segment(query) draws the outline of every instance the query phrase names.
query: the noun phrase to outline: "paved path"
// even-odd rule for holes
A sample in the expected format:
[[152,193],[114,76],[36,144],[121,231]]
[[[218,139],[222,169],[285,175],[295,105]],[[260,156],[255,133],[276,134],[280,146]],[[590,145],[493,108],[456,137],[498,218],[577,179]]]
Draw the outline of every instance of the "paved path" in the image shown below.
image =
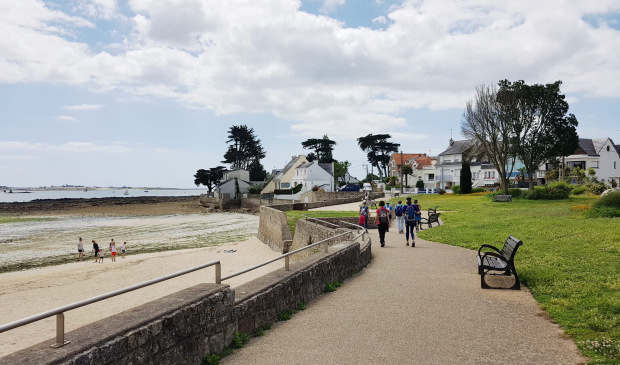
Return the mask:
[[253,338],[247,346],[221,361],[223,365],[238,364],[577,364],[588,361],[579,354],[575,344],[564,335],[557,325],[551,323],[527,290],[481,290],[474,251],[416,239],[416,248],[405,247],[403,236],[393,229],[386,236],[386,248],[379,247],[377,230],[371,231],[374,259],[369,266],[356,276],[347,280],[336,292],[326,294],[309,304],[306,310],[296,313],[290,321],[276,323],[263,337]]

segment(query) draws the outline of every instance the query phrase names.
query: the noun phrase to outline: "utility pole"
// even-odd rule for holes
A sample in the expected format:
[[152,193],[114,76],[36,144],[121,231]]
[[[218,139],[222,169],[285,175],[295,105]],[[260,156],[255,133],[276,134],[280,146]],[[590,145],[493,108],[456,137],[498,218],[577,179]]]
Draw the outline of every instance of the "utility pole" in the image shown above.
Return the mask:
[[400,176],[400,194],[402,197],[403,193],[403,168],[404,164],[403,157],[403,153],[401,149],[400,153],[401,157]]

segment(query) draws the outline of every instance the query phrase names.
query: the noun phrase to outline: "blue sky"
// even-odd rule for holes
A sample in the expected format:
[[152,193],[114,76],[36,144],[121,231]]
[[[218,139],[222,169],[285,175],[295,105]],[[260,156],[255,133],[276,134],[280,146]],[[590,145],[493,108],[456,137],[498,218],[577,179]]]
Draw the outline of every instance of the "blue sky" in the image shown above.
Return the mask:
[[405,152],[438,154],[446,148],[449,138],[460,139],[461,115],[467,100],[473,97],[475,86],[504,79],[541,83],[563,80],[562,90],[579,122],[578,132],[582,138],[610,137],[620,143],[620,1],[537,1],[499,2],[491,0],[375,1],[327,0],[129,0],[76,0],[60,1],[21,0],[0,2],[0,173],[0,186],[44,186],[68,184],[95,186],[193,187],[193,175],[198,169],[218,166],[226,149],[227,128],[243,123],[254,128],[268,154],[263,163],[267,171],[284,166],[291,156],[308,152],[301,148],[301,141],[326,135],[337,142],[334,158],[352,162],[352,175],[364,176],[365,154],[356,146],[355,138],[371,133],[390,133]]

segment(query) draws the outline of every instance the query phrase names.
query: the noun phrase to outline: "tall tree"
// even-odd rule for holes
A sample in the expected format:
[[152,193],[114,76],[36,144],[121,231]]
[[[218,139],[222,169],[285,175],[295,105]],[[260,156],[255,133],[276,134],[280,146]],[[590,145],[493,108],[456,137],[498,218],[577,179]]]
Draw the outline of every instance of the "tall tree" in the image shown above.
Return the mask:
[[264,181],[266,178],[267,173],[263,166],[258,159],[255,159],[250,163],[249,168],[249,177],[251,181]]
[[506,94],[502,103],[498,99],[498,92],[496,86],[481,85],[476,88],[476,94],[473,100],[467,100],[461,127],[463,135],[472,140],[483,150],[499,173],[500,183],[505,195],[508,193],[508,176],[512,173],[515,162],[515,152],[511,145],[511,108],[508,106],[515,102],[509,99],[511,95]]
[[460,182],[460,186],[461,194],[470,194],[472,191],[472,184],[471,177],[472,177],[470,165],[469,161],[465,160],[462,163],[461,169]]
[[505,103],[512,130],[512,145],[515,150],[516,155],[523,163],[527,172],[530,191],[534,186],[534,176],[540,165],[547,161],[572,154],[578,146],[578,136],[576,130],[578,122],[574,114],[567,114],[569,106],[560,90],[561,81],[543,85],[538,84],[528,85],[521,80],[514,82],[503,80],[499,82],[498,98],[501,103]]
[[357,139],[359,147],[367,153],[367,158],[371,165],[377,167],[381,181],[383,177],[388,175],[387,169],[391,154],[397,152],[400,144],[387,141],[391,138],[391,134],[376,134],[378,135],[369,134]]
[[305,149],[310,149],[314,150],[314,153],[310,153],[307,157],[310,162],[316,159],[321,163],[330,163],[335,161],[333,158],[333,148],[337,143],[334,141],[329,139],[327,135],[324,135],[322,139],[312,138],[302,142],[302,147]]
[[207,170],[203,169],[199,169],[194,176],[195,178],[194,183],[197,187],[201,184],[207,187],[210,194],[216,185],[220,182],[223,177],[223,173],[225,170],[225,166],[218,166]]
[[249,170],[251,164],[255,161],[259,161],[265,157],[265,152],[261,144],[261,141],[256,136],[253,128],[250,128],[246,125],[233,125],[229,130],[228,139],[226,142],[229,146],[227,151],[224,156],[222,163],[226,163],[231,164],[231,168],[237,168]]

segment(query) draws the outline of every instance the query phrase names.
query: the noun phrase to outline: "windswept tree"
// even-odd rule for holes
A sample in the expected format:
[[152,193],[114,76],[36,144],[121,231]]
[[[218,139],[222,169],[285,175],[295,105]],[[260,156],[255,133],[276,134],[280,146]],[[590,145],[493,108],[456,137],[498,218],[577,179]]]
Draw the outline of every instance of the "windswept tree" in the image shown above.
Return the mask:
[[336,144],[336,142],[329,139],[327,135],[324,135],[322,139],[312,138],[302,142],[302,147],[305,149],[310,149],[315,152],[308,154],[307,158],[309,161],[318,160],[319,163],[330,163],[335,161],[333,158],[333,148]]
[[203,169],[199,169],[194,176],[195,177],[194,184],[197,186],[202,185],[206,186],[209,192],[211,193],[216,185],[222,180],[225,167],[223,166],[218,166],[207,170]]
[[481,85],[476,88],[476,94],[473,100],[467,100],[461,126],[462,133],[465,137],[473,140],[476,145],[482,149],[499,173],[500,183],[505,195],[508,194],[508,176],[513,172],[515,161],[515,151],[511,144],[512,139],[511,128],[511,116],[512,111],[511,104],[517,102],[511,99],[515,95],[504,94],[502,101],[498,100],[498,91],[495,86]]
[[574,114],[568,114],[569,106],[560,90],[561,81],[543,85],[538,84],[528,85],[521,80],[512,83],[507,80],[499,81],[498,101],[505,105],[506,115],[509,119],[512,137],[512,145],[516,155],[523,163],[527,172],[530,191],[534,186],[534,176],[540,165],[547,161],[572,154],[578,146],[578,136],[576,130],[578,122]]
[[257,138],[252,127],[251,129],[246,125],[233,125],[229,130],[228,139],[226,142],[229,146],[227,151],[224,156],[222,163],[230,164],[232,169],[236,168],[250,170],[250,166],[254,163],[258,162],[266,156],[265,152],[261,144],[261,140]]
[[391,134],[376,134],[378,135],[369,134],[365,136],[357,139],[359,147],[365,152],[367,153],[367,158],[371,165],[377,167],[381,181],[383,177],[388,175],[387,169],[391,154],[397,152],[400,144],[387,141],[391,138]]

